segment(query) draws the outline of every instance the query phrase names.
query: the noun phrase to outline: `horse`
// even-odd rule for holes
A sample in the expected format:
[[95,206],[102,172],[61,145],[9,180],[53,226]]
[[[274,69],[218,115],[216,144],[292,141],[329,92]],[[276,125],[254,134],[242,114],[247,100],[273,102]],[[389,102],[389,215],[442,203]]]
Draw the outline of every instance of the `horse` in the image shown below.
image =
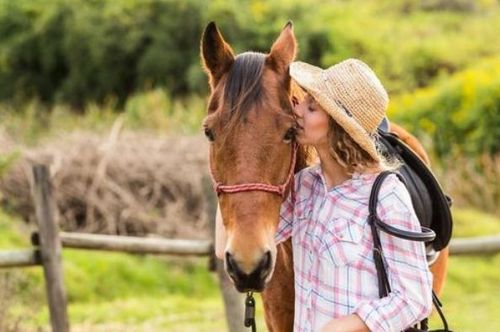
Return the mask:
[[[291,99],[299,90],[289,75],[289,66],[296,57],[297,43],[291,22],[284,27],[267,54],[246,51],[236,56],[231,47],[225,40],[215,23],[211,22],[205,27],[200,44],[200,50],[202,62],[209,79],[210,92],[207,105],[207,115],[203,122],[203,131],[210,142],[209,153],[209,166],[218,196],[220,209],[227,236],[227,243],[224,261],[225,270],[239,292],[255,291],[261,292],[267,328],[271,332],[293,331],[294,314],[294,281],[292,246],[290,240],[277,245],[274,241],[274,235],[278,225],[281,204],[289,193],[293,184],[293,174],[306,167],[312,160],[306,148],[294,144],[295,123]],[[434,278],[433,289],[439,294],[442,289],[447,270],[448,252],[446,247],[431,267]],[[429,159],[424,149],[417,139],[397,124],[392,124],[390,129],[402,139],[428,164]]]

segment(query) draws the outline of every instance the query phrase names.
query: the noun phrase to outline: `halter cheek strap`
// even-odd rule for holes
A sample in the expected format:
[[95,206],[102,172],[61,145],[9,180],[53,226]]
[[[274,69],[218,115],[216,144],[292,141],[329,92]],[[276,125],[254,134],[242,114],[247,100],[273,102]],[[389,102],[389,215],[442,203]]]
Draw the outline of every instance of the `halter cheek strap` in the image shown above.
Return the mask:
[[262,183],[249,183],[234,185],[226,185],[216,180],[210,163],[210,172],[214,185],[214,189],[218,196],[222,193],[235,193],[249,191],[261,191],[273,193],[280,195],[283,199],[285,196],[286,190],[294,175],[298,147],[298,143],[293,143],[291,163],[288,175],[284,184],[278,185],[274,185]]

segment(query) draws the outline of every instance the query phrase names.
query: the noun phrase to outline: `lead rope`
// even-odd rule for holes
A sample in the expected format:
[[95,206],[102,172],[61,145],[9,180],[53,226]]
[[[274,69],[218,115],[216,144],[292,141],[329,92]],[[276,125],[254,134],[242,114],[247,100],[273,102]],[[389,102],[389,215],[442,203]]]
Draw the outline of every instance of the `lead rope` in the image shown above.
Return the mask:
[[256,332],[255,315],[255,301],[253,297],[253,292],[247,292],[247,294],[245,302],[245,316],[244,323],[245,327],[250,327],[252,328],[252,332]]

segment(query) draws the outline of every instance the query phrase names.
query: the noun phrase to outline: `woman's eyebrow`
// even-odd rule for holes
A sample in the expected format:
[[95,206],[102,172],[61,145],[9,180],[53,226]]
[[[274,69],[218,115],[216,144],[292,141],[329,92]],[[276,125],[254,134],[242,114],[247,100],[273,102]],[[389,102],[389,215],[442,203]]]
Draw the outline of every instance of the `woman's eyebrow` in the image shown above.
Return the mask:
[[307,101],[311,103],[315,103],[315,100],[312,95],[308,93],[306,96]]
[[305,97],[307,98],[306,101],[311,105],[309,106],[314,106],[312,107],[316,106],[316,100],[309,94]]

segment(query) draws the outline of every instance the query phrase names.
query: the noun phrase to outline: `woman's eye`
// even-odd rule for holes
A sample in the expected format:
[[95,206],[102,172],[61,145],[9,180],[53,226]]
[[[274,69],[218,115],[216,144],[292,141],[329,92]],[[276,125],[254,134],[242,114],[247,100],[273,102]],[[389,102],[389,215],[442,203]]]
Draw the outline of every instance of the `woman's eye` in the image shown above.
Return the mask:
[[210,142],[213,142],[215,140],[215,136],[212,130],[208,128],[205,128],[204,131],[205,136],[207,137]]
[[296,128],[294,127],[292,127],[288,129],[284,136],[283,141],[288,144],[289,143],[295,138],[296,132]]

